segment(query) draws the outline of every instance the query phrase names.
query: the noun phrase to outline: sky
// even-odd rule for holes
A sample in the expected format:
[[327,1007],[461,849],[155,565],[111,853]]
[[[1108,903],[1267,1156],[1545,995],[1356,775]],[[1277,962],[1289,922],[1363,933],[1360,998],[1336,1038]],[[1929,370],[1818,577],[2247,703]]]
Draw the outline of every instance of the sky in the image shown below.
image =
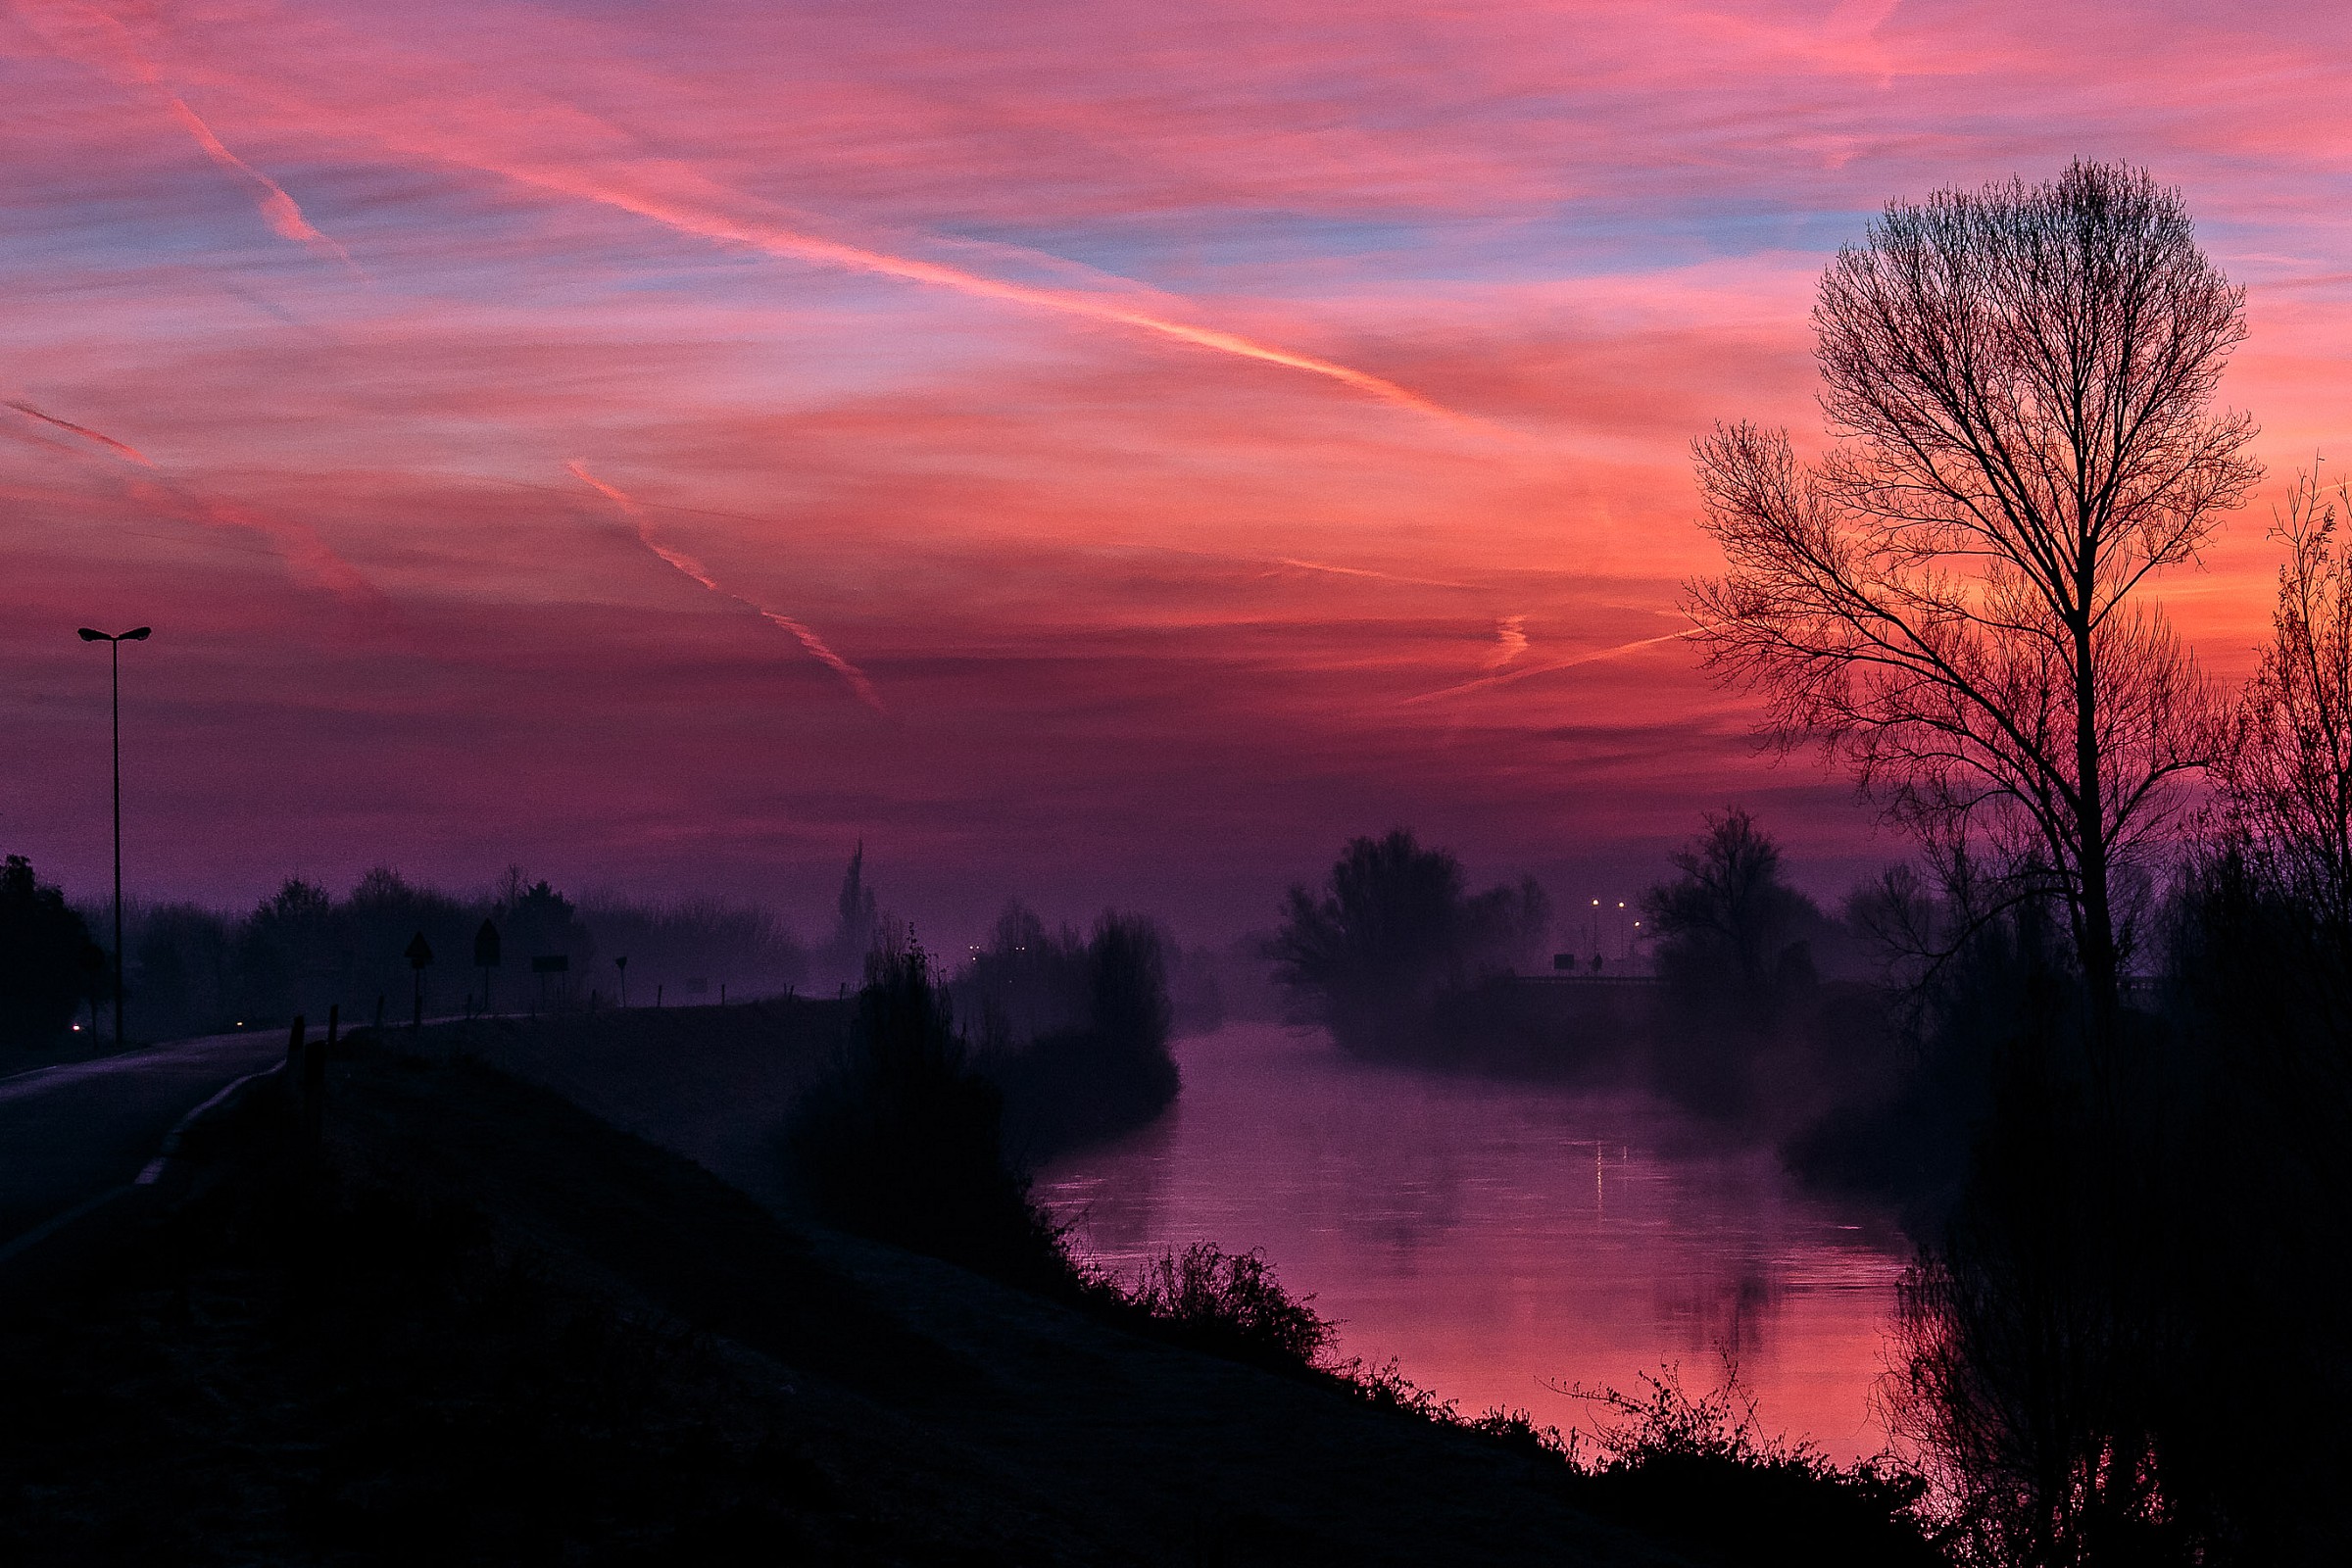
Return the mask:
[[2314,455],[2352,465],[2352,117],[2340,81],[2352,19],[2340,6],[1284,3],[715,4],[0,0],[0,843],[86,898],[108,877],[106,656],[73,629],[155,625],[123,658],[125,879],[134,895],[243,905],[294,873],[339,887],[378,862],[450,886],[485,885],[511,862],[566,886],[760,900],[814,928],[858,841],[885,904],[952,944],[1011,894],[1065,918],[1112,904],[1159,911],[1194,941],[1267,923],[1284,885],[1319,875],[1347,836],[1405,824],[1460,853],[1480,882],[1538,870],[1563,904],[1632,896],[1710,808],[1751,806],[1824,895],[1903,850],[1819,762],[1758,753],[1751,703],[1696,668],[1680,585],[1715,564],[1696,526],[1689,442],[1721,417],[1818,429],[1806,312],[1823,266],[1887,200],[2122,157],[2184,190],[2210,255],[2247,289],[2251,331],[2223,394],[2257,416],[2272,479],[2166,602],[2217,674],[2242,674],[2269,614],[2269,507]]

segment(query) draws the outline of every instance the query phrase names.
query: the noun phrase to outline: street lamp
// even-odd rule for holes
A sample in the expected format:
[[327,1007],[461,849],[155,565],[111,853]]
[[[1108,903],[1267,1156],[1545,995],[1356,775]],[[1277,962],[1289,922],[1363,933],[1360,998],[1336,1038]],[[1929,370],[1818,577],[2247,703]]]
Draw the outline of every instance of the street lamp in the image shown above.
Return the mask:
[[145,641],[151,634],[151,627],[142,626],[112,636],[84,626],[76,633],[83,642],[109,642],[112,678],[114,891],[113,916],[114,932],[114,990],[115,1037],[118,1050],[124,1045],[123,929],[122,924],[120,735],[120,643]]

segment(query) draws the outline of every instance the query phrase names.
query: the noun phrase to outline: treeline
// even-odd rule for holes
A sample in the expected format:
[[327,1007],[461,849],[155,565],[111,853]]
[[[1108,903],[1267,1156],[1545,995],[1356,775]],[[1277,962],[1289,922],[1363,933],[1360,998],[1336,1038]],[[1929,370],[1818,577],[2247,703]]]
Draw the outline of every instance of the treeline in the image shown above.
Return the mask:
[[105,991],[106,952],[94,941],[83,917],[69,906],[60,888],[40,883],[27,858],[11,854],[0,867],[0,1053],[40,1048],[68,1031],[77,1009]]
[[1643,1085],[1716,1117],[1789,1116],[1826,1092],[1850,1096],[1857,1058],[1884,1052],[1886,1006],[1873,986],[1857,982],[1868,966],[1869,941],[1846,913],[1830,914],[1788,882],[1780,847],[1745,809],[1710,814],[1697,835],[1670,858],[1671,872],[1639,900],[1640,951],[1607,969],[1579,962],[1569,979],[1651,982],[1628,987],[1528,983],[1552,980],[1549,900],[1532,878],[1472,894],[1458,858],[1403,829],[1349,841],[1320,889],[1292,888],[1278,932],[1264,945],[1298,1018],[1324,1024],[1343,1048],[1368,1057],[1508,1076]]
[[[2339,1413],[2352,1396],[2352,1264],[2339,1220],[2352,1206],[2352,724],[2338,726],[2339,764],[2282,753],[2320,744],[2319,698],[2274,680],[2245,699],[2216,808],[2167,870],[2124,906],[2131,970],[2111,1034],[2095,1017],[2061,881],[2031,854],[1936,856],[1863,883],[1831,912],[1792,887],[1773,838],[1739,808],[1711,816],[1642,901],[1654,984],[1625,988],[1533,985],[1460,959],[1471,905],[1454,858],[1399,833],[1350,844],[1321,900],[1294,891],[1275,953],[1298,1004],[1352,1052],[1447,1068],[1640,1084],[1715,1118],[1729,1135],[1772,1138],[1800,1179],[1896,1208],[1919,1245],[1889,1352],[1888,1413],[1936,1485],[1918,1506],[1952,1560],[1992,1566],[2336,1562],[2352,1532],[2338,1481],[2352,1452]],[[2352,664],[2303,648],[2300,668],[2334,670],[2326,702],[2352,715]],[[2352,568],[2321,615],[2352,652]],[[2295,629],[2271,666],[2298,659]]]
[[[371,1017],[379,1000],[393,1019],[408,1015],[417,975],[406,955],[420,934],[433,954],[422,975],[428,1013],[563,1008],[616,1003],[625,985],[631,1004],[716,1002],[722,985],[740,997],[779,992],[806,979],[808,959],[788,931],[764,911],[714,902],[640,903],[606,897],[578,900],[513,870],[496,890],[463,895],[417,886],[388,868],[369,870],[343,896],[296,877],[245,913],[226,914],[191,904],[133,905],[125,910],[125,991],[127,1031],[136,1038],[163,1039],[278,1023],[300,1011],[318,1019],[334,1003],[354,1021]],[[486,920],[499,932],[500,964],[486,971],[473,965],[476,935]],[[560,958],[562,971],[534,973],[533,959]]]
[[[855,960],[858,970],[913,948],[909,928],[881,908],[859,844],[843,871],[834,932],[811,956],[766,911],[710,901],[660,904],[598,896],[577,900],[514,868],[495,890],[464,896],[413,884],[389,868],[368,871],[345,896],[296,877],[246,912],[227,914],[191,904],[132,906],[125,910],[124,1019],[131,1039],[157,1040],[276,1025],[298,1013],[318,1021],[336,1004],[350,1023],[409,1017],[420,979],[428,1015],[563,1011],[603,1005],[691,1004],[783,993]],[[1173,1102],[1181,1083],[1169,1042],[1178,1029],[1214,1029],[1224,1015],[1215,955],[1184,953],[1143,915],[1107,911],[1088,930],[1051,927],[1015,901],[942,993],[1003,1103],[1006,1146],[1033,1160],[1147,1123]],[[112,968],[88,919],[18,857],[0,872],[0,1049],[53,1049],[79,1011],[113,999]],[[485,926],[496,936],[497,965],[474,962]],[[431,962],[417,970],[411,952],[429,951]]]

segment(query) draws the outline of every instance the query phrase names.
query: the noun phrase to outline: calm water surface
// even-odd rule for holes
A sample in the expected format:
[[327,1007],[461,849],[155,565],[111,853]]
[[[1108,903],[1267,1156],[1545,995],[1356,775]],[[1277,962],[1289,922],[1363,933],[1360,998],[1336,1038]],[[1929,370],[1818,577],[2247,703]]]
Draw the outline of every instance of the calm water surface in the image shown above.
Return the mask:
[[1710,1387],[1730,1350],[1768,1429],[1811,1437],[1836,1459],[1853,1459],[1886,1446],[1871,1399],[1905,1246],[1888,1223],[1800,1196],[1766,1150],[1726,1152],[1686,1121],[1642,1099],[1439,1077],[1347,1060],[1321,1032],[1240,1023],[1177,1045],[1186,1084],[1177,1107],[1152,1127],[1042,1171],[1037,1194],[1064,1220],[1077,1220],[1080,1249],[1125,1272],[1161,1248],[1201,1239],[1265,1250],[1283,1280],[1340,1322],[1344,1354],[1399,1361],[1406,1375],[1472,1410],[1508,1404],[1563,1427],[1591,1424],[1590,1407],[1560,1391],[1581,1383],[1633,1387],[1637,1372],[1679,1361],[1692,1389]]

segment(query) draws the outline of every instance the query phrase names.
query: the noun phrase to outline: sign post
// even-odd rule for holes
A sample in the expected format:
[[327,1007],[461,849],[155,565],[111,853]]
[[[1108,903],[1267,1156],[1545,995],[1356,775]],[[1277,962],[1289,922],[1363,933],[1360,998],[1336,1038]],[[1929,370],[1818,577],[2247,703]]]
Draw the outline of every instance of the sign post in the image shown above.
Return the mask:
[[619,973],[620,1005],[624,1010],[627,1006],[626,972],[629,958],[625,956],[616,956],[613,961]]

